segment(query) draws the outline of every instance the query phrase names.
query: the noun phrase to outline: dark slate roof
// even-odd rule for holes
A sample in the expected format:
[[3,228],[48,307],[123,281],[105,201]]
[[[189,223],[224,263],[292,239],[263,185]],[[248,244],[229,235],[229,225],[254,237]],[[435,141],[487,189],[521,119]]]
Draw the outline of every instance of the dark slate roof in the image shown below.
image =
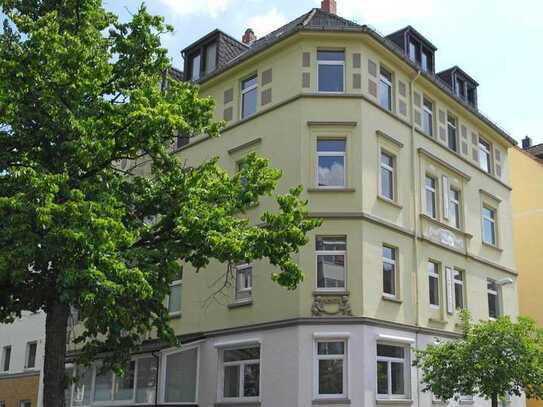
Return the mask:
[[532,146],[524,151],[526,151],[540,159],[543,159],[543,143]]
[[400,37],[403,39],[404,36],[406,32],[410,32],[412,33],[417,37],[424,42],[426,46],[430,47],[434,52],[437,51],[437,47],[418,31],[413,27],[409,25],[405,27],[392,33],[387,35],[386,38],[392,39],[392,40],[400,45],[396,39],[396,37]]
[[452,85],[451,80],[453,74],[458,71],[461,75],[462,76],[472,82],[475,86],[479,85],[477,81],[474,79],[457,65],[454,66],[441,72],[440,72],[435,75],[442,79],[446,81]]
[[[430,81],[503,137],[511,144],[516,145],[517,143],[508,133],[484,115],[477,109],[459,97],[455,95],[450,86],[436,75],[422,71],[418,65],[409,59],[402,48],[390,39],[383,36],[367,25],[361,25],[318,8],[314,8],[269,34],[257,40],[249,47],[226,64],[203,78],[198,82],[203,83],[258,53],[287,38],[302,31],[347,32],[367,34],[387,49],[395,54],[422,76]],[[462,72],[465,76],[471,79],[463,70]]]

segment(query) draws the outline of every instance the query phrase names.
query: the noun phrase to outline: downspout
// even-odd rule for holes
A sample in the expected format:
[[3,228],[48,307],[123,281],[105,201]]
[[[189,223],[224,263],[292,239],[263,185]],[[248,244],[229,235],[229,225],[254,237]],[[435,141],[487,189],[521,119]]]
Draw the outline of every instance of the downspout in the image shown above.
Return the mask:
[[[416,324],[419,328],[420,320],[420,306],[418,261],[419,257],[419,242],[418,238],[419,232],[419,187],[420,181],[417,177],[417,156],[415,144],[415,140],[414,105],[414,84],[421,74],[421,70],[417,70],[417,75],[409,82],[410,100],[410,121],[411,143],[411,163],[413,194],[413,217],[414,235],[413,239],[414,243],[413,249],[414,253],[413,263],[415,275],[414,281],[415,287]],[[417,387],[417,396],[418,404],[420,407],[420,375],[419,368],[416,369]],[[417,331],[415,344],[417,351],[419,347],[419,334]]]

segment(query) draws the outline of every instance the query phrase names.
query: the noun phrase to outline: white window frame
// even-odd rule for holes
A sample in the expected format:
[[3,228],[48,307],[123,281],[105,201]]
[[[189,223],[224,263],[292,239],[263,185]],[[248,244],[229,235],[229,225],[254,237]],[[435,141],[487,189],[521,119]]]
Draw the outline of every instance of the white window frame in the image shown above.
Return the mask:
[[[501,305],[500,292],[500,288],[497,283],[496,280],[489,278],[486,279],[487,289],[487,307],[490,321],[491,320],[495,320],[501,316],[502,314]],[[488,303],[488,295],[492,295],[495,296],[496,300],[496,317],[490,316],[490,303]],[[489,288],[488,285],[491,281],[496,286],[495,290]]]
[[[253,116],[257,113],[258,101],[258,73],[254,73],[241,80],[240,87],[240,110],[239,108],[240,114],[240,120],[246,119]],[[256,90],[255,105],[255,113],[248,115],[244,116],[243,108],[245,95],[252,90]],[[243,83],[253,79],[255,79],[255,84],[248,87],[244,89],[243,87]]]
[[[492,148],[490,143],[480,136],[478,139],[478,155],[479,167],[485,172],[492,175],[492,154],[491,152]],[[483,153],[487,158],[487,168],[483,167],[482,157]]]
[[[379,161],[380,165],[379,179],[380,181],[379,186],[380,196],[385,199],[391,201],[397,201],[396,174],[396,162],[397,160],[395,155],[384,149],[380,149]],[[383,187],[383,169],[391,173],[391,181],[392,197],[389,197],[384,194]],[[388,156],[392,162],[392,166],[382,163],[382,155]]]
[[[460,311],[466,309],[466,301],[465,280],[466,275],[464,271],[459,269],[453,268],[453,292],[454,304],[455,310]],[[456,301],[456,291],[458,286],[462,293],[462,303],[460,308],[459,305]],[[456,278],[459,274],[460,280]]]
[[[459,145],[458,134],[458,120],[455,116],[450,113],[447,113],[447,148],[448,148],[452,151],[458,152]],[[451,128],[454,129],[455,149],[450,148],[450,133],[449,129]]]
[[[376,353],[375,372],[375,389],[377,400],[402,400],[409,399],[410,395],[410,351],[409,345],[400,342],[384,341],[380,340],[376,342],[375,349]],[[392,362],[401,362],[404,367],[403,371],[404,375],[404,394],[400,395],[392,395],[392,387],[391,366]],[[388,394],[382,394],[378,392],[378,362],[386,362],[387,364]],[[404,359],[385,356],[378,356],[377,345],[395,346],[393,347],[403,348],[404,352]]]
[[[219,361],[220,359],[219,367],[218,390],[218,400],[221,402],[234,402],[232,403],[241,402],[243,403],[248,402],[260,402],[262,393],[262,344],[259,342],[244,343],[242,342],[238,344],[234,344],[222,347],[219,350]],[[259,368],[259,395],[256,397],[245,397],[242,395],[244,391],[244,369],[246,365],[253,365],[258,362]],[[240,397],[224,397],[224,372],[226,366],[239,366],[240,383],[239,384]],[[224,362],[224,352],[228,350],[232,350],[250,348],[254,347],[259,347],[259,359],[255,359],[230,362]]]
[[[431,259],[427,262],[427,272],[428,284],[429,288],[428,295],[430,308],[436,309],[440,309],[442,301],[441,288],[441,265],[437,262]],[[430,277],[437,278],[437,298],[438,304],[432,304],[431,302],[430,291],[431,287],[430,282]],[[429,264],[434,264],[435,268],[430,269]]]
[[[190,406],[199,404],[199,390],[200,368],[201,351],[199,342],[191,344],[184,345],[182,351],[178,348],[171,348],[162,352],[159,367],[159,387],[158,396],[160,401],[159,404],[168,405],[188,405]],[[196,349],[197,354],[196,359],[196,377],[195,400],[194,402],[180,402],[176,401],[172,402],[166,402],[165,397],[166,387],[167,357],[171,355],[193,350]]]
[[[316,81],[317,92],[321,93],[330,94],[341,94],[345,93],[346,85],[346,69],[345,61],[346,55],[345,50],[322,49],[318,49],[316,54],[317,60],[317,83]],[[319,66],[322,65],[342,65],[343,81],[343,89],[340,91],[323,91],[319,89],[319,73],[320,71]],[[318,59],[318,52],[342,52],[344,56],[343,60],[326,60],[322,61]]]
[[[425,211],[426,215],[434,219],[438,219],[439,215],[438,208],[438,203],[437,199],[438,195],[438,179],[432,175],[426,173],[424,181],[425,201]],[[428,201],[427,197],[428,193],[431,193],[433,197],[432,201],[434,207],[433,209],[434,213],[432,216],[427,205]],[[426,182],[427,178],[433,180],[434,187],[428,186]]]
[[[423,116],[423,129],[425,134],[431,137],[435,136],[434,135],[433,113],[433,107],[434,105],[432,101],[425,97],[423,97],[423,115],[427,115],[426,114],[430,116],[430,126],[429,130],[425,128],[424,127],[424,126],[426,122],[424,118]],[[429,104],[431,108],[428,108],[427,104]]]
[[[457,229],[461,229],[463,224],[462,221],[461,190],[453,188],[449,188],[449,214],[450,222],[453,227]],[[455,193],[459,195],[457,200],[454,196]],[[454,209],[457,208],[457,211]],[[456,224],[455,222],[456,219]]]
[[[321,189],[345,189],[347,186],[347,140],[346,138],[335,138],[319,137],[316,141],[315,149],[316,153],[315,172],[315,178],[316,188]],[[322,157],[343,157],[343,185],[337,185],[328,186],[320,185],[319,178],[319,158]],[[344,151],[318,151],[318,145],[320,141],[343,141],[345,146]]]
[[[35,369],[36,367],[37,358],[38,346],[38,342],[36,341],[30,341],[26,343],[25,360],[24,368],[27,369]],[[29,366],[30,348],[33,345],[35,345],[35,349],[34,360],[33,366]]]
[[[384,106],[381,104],[380,97],[378,101],[380,106],[384,109],[392,113],[394,109],[394,90],[393,85],[394,75],[392,71],[381,65],[380,64],[379,71],[379,84],[378,95],[380,96],[381,92],[381,86],[387,86],[389,93],[389,106]],[[382,71],[384,71],[390,75],[391,80],[384,76]]]
[[[340,238],[344,239],[346,250],[315,250],[315,290],[323,292],[344,292],[347,288],[347,236],[330,235],[332,236],[324,235],[319,235],[315,237],[315,247],[318,238],[329,239],[335,239]],[[344,261],[344,287],[318,287],[318,260],[319,256],[325,256],[327,255],[343,255]]]
[[[383,252],[385,247],[392,250],[394,254],[394,259],[390,259],[384,256],[384,253],[382,253],[382,257],[383,265],[382,269],[383,287],[382,286],[383,292],[383,296],[391,298],[398,298],[398,270],[397,266],[398,258],[398,249],[395,247],[387,244],[383,244],[382,247]],[[393,269],[394,293],[386,293],[384,290],[384,273],[385,275],[384,267],[384,263],[392,265]]]
[[[322,335],[314,334],[314,358],[313,390],[315,400],[343,399],[343,398],[347,399],[349,392],[349,342],[348,344],[349,334],[338,334],[338,337],[333,334]],[[343,390],[343,394],[319,394],[319,360],[343,360],[343,385],[342,383]],[[318,355],[318,343],[325,343],[327,342],[342,342],[344,345],[344,351],[343,355]]]
[[[497,220],[497,209],[487,204],[483,204],[481,217],[482,219],[482,240],[485,244],[496,247],[498,246]],[[485,240],[485,220],[488,220],[493,226],[493,242],[489,242]],[[485,209],[490,210],[494,214],[493,218],[485,215]]]
[[[253,277],[253,265],[250,263],[240,265],[236,266],[235,271],[236,271],[235,280],[235,295],[237,301],[242,301],[250,299],[252,297]],[[245,277],[244,279],[245,283],[248,280],[250,286],[240,288],[238,284],[239,284],[239,275],[243,273]],[[249,293],[248,297],[244,298],[238,298],[238,294],[242,293]],[[246,270],[250,270],[249,277],[247,280],[245,274],[247,274]]]
[[177,280],[172,281],[169,285],[170,289],[179,287],[181,291],[181,309],[180,309],[176,311],[170,311],[170,296],[168,296],[168,312],[170,317],[181,316],[182,314],[182,299],[183,279],[183,275],[184,271],[185,270],[181,269],[181,278]]
[[[93,366],[92,392],[91,393],[90,402],[91,406],[123,406],[129,404],[136,405],[135,400],[135,396],[137,380],[137,363],[136,358],[131,358],[129,363],[134,362],[134,384],[132,388],[132,398],[129,400],[114,400],[114,391],[117,379],[117,375],[113,372],[108,372],[112,374],[111,387],[111,392],[112,400],[95,401],[96,377],[97,377],[99,368],[96,363]],[[145,402],[140,404],[145,405]]]

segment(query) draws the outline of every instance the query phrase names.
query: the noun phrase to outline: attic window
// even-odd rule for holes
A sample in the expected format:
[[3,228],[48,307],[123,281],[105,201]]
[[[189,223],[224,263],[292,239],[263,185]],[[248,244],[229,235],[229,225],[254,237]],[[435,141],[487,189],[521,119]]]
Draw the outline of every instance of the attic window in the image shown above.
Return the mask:
[[408,47],[407,52],[409,59],[417,64],[421,67],[423,71],[428,72],[433,72],[433,51],[422,43],[417,37],[410,36],[408,43]]
[[216,68],[217,50],[216,43],[210,43],[205,49],[205,70],[206,74],[211,72],[215,70]]
[[201,57],[200,53],[198,51],[198,53],[190,57],[190,68],[191,75],[190,79],[193,80],[198,80],[200,77]]

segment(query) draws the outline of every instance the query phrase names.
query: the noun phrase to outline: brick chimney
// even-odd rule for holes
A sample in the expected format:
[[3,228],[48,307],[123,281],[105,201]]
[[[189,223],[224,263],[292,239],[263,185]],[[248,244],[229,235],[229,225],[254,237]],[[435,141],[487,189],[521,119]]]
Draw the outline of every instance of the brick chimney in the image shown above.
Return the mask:
[[321,5],[321,10],[334,14],[336,14],[336,1],[334,0],[322,0]]
[[242,42],[245,44],[250,46],[257,38],[254,33],[254,31],[250,28],[248,28],[245,32],[242,38]]
[[532,139],[528,136],[527,136],[523,139],[522,140],[522,148],[525,150],[530,149],[528,148],[532,147]]

